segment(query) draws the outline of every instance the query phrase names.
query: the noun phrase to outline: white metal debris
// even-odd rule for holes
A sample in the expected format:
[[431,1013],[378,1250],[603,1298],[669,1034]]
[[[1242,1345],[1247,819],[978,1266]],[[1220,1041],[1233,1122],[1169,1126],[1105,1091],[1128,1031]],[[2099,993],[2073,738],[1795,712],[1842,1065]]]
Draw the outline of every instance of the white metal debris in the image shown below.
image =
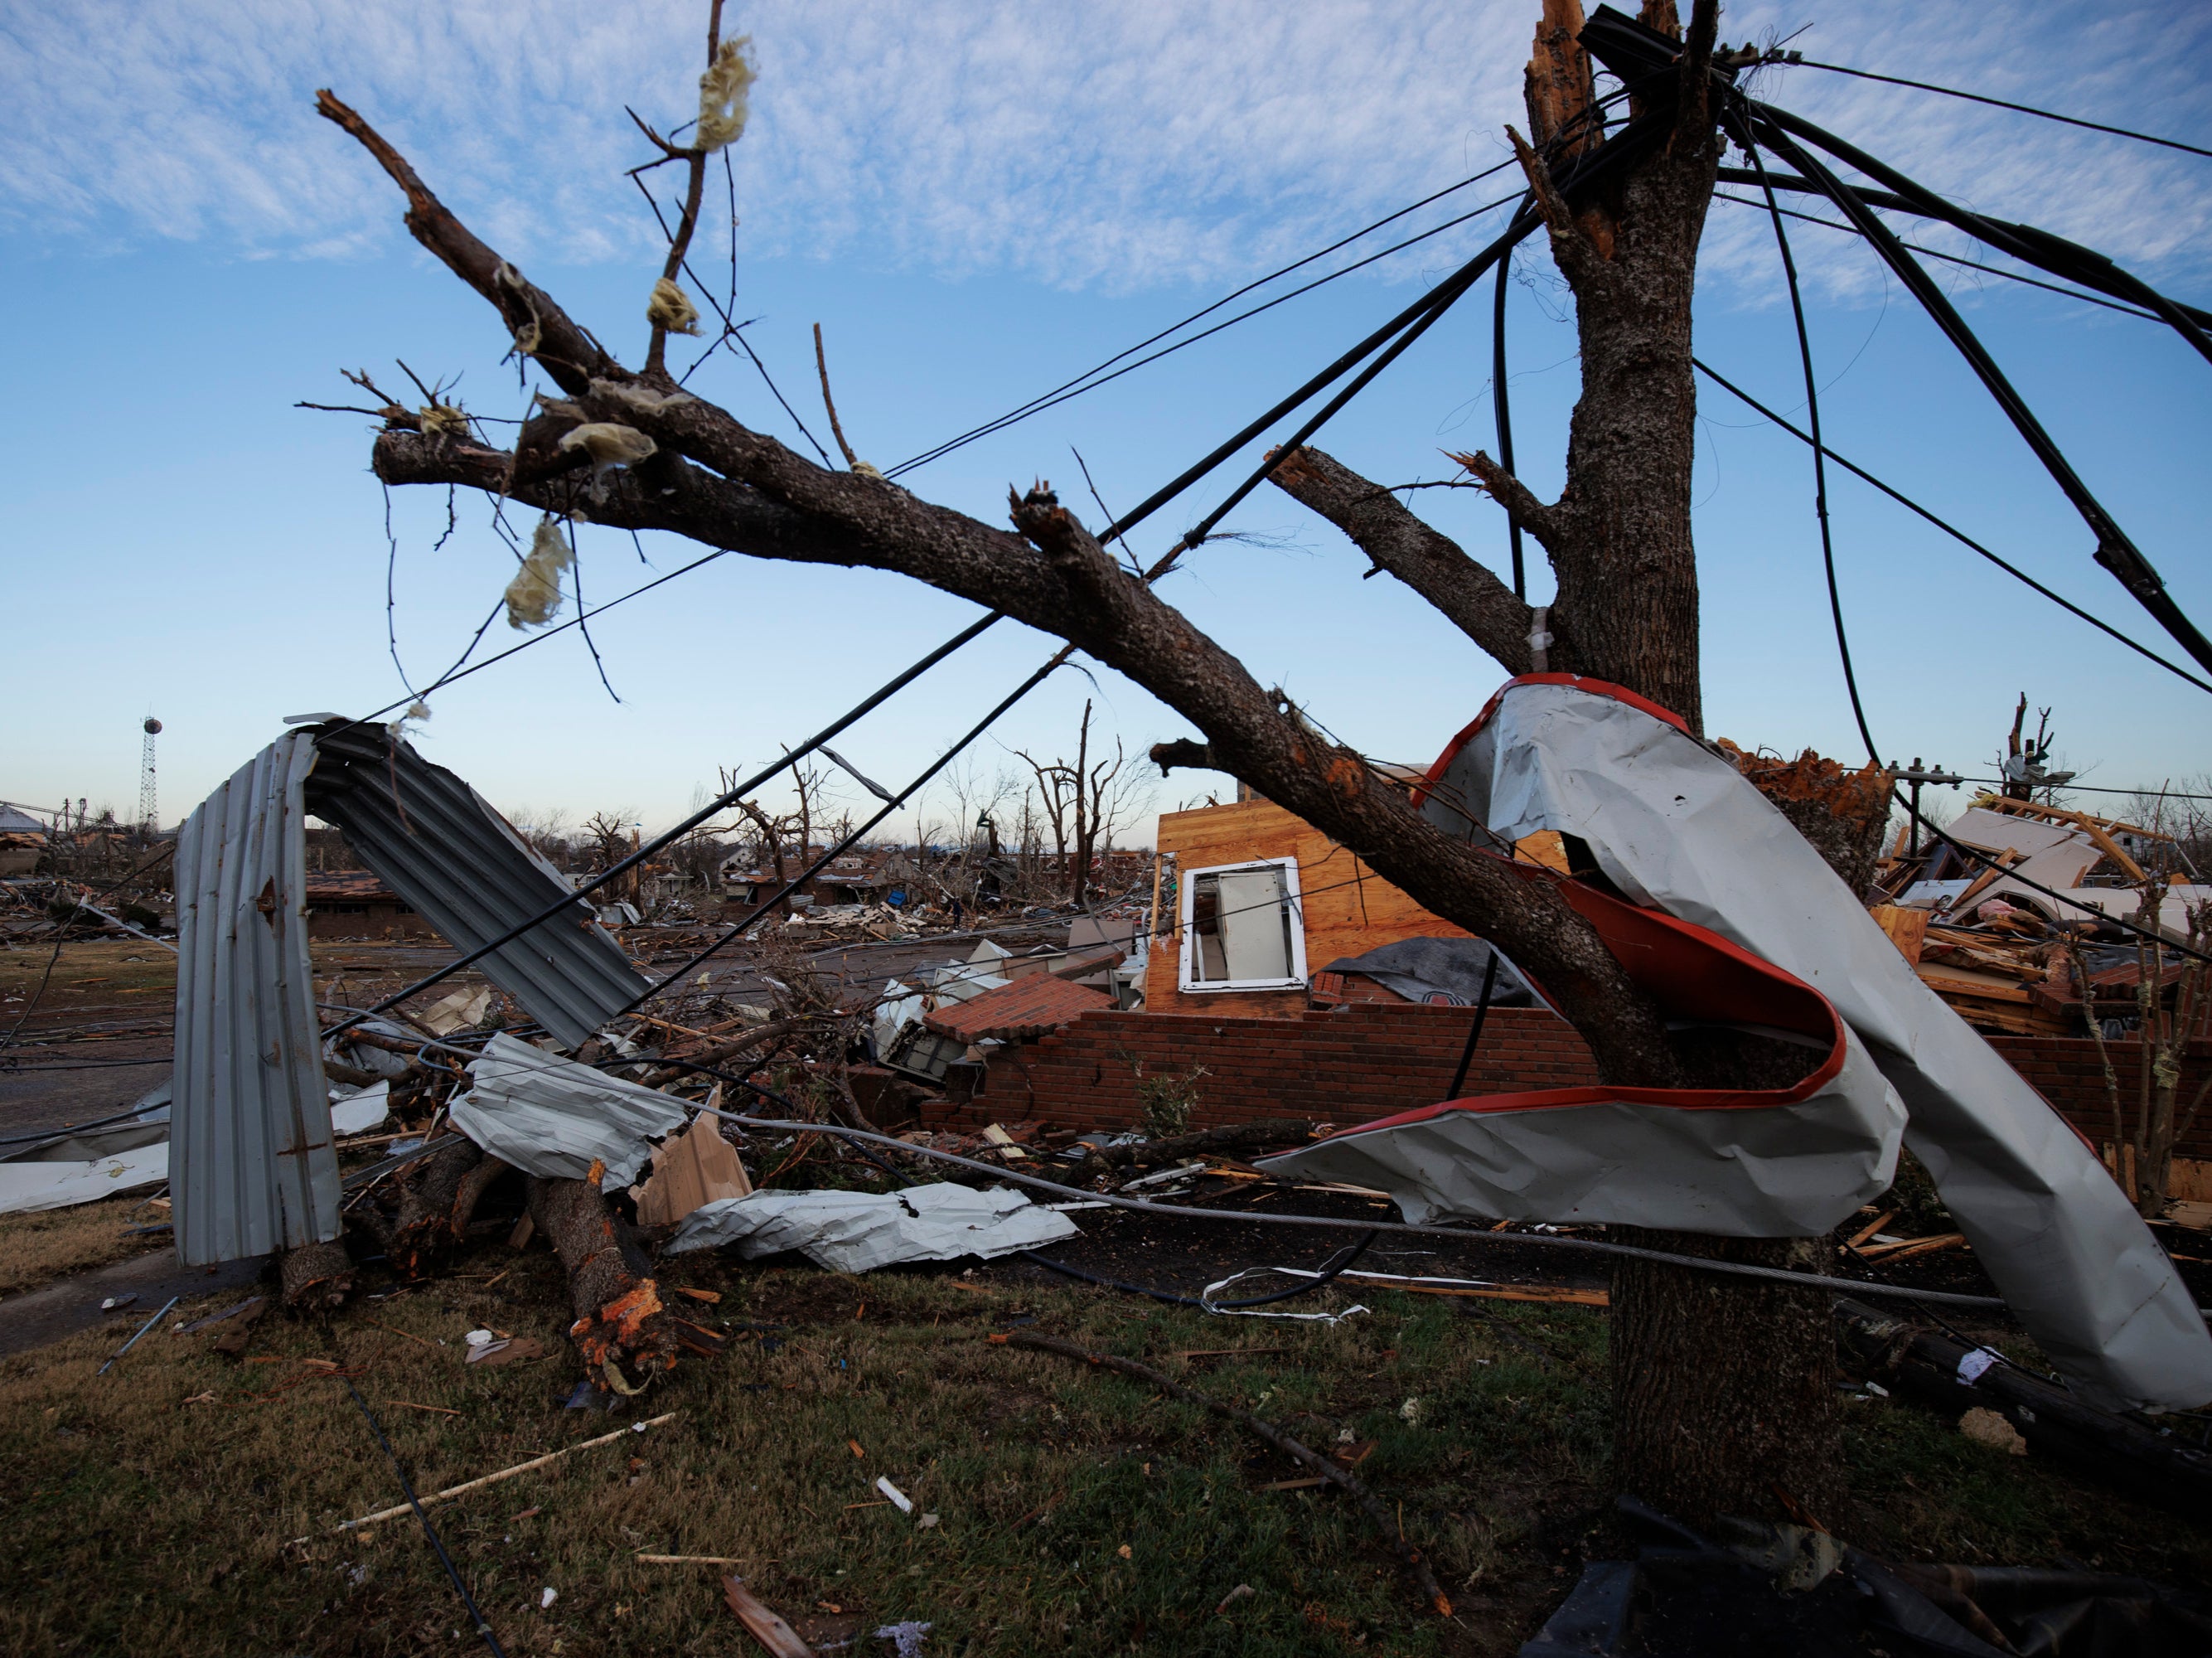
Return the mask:
[[935,1183],[882,1194],[841,1191],[763,1192],[707,1204],[687,1216],[666,1249],[671,1254],[731,1244],[747,1259],[796,1249],[826,1271],[860,1273],[897,1262],[994,1257],[1079,1235],[1074,1223],[1058,1213],[1032,1205],[1024,1194],[1001,1188],[981,1191],[948,1183]]

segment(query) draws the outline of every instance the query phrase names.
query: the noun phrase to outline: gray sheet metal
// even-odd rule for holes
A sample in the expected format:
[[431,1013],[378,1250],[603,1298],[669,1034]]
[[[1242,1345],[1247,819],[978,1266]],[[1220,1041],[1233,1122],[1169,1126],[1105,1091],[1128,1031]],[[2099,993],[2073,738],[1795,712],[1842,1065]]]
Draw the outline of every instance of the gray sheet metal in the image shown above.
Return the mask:
[[1585,840],[1603,872],[1628,898],[1706,928],[1820,990],[1858,1035],[1910,1112],[1905,1143],[1929,1173],[1978,1259],[2053,1366],[2090,1397],[2169,1408],[2195,1408],[2212,1399],[2212,1336],[2167,1254],[2082,1138],[1998,1053],[1925,985],[1848,887],[1735,767],[1673,725],[1613,694],[1614,687],[1538,677],[1513,681],[1433,771],[1431,816],[1455,829],[1467,822],[1450,805],[1485,815],[1492,830],[1511,841],[1546,828]]
[[676,1253],[729,1245],[747,1260],[796,1249],[820,1268],[840,1272],[863,1272],[901,1261],[990,1258],[1076,1237],[1079,1229],[1061,1213],[1032,1205],[1024,1194],[1001,1187],[982,1191],[938,1182],[881,1194],[845,1191],[769,1191],[708,1203],[684,1219],[666,1253]]
[[340,1186],[315,1014],[304,910],[304,783],[316,757],[313,742],[296,732],[277,739],[208,798],[181,826],[174,857],[179,936],[171,1172],[177,1252],[185,1265],[213,1265],[338,1236]]
[[451,1102],[453,1125],[491,1155],[529,1173],[548,1178],[586,1179],[595,1158],[605,1163],[602,1186],[611,1191],[630,1184],[654,1149],[649,1140],[684,1127],[690,1115],[683,1101],[523,1043],[501,1033],[493,1036],[483,1056],[471,1064],[471,1089]]
[[[339,828],[356,855],[461,951],[471,951],[569,895],[568,883],[525,844],[507,822],[452,771],[427,762],[380,725],[333,722],[313,728],[319,758],[307,787],[307,808],[316,817]],[[588,906],[575,901],[568,914],[556,916],[484,958],[480,968],[566,1047],[579,1047],[605,1021],[649,987],[613,939],[598,926]]]

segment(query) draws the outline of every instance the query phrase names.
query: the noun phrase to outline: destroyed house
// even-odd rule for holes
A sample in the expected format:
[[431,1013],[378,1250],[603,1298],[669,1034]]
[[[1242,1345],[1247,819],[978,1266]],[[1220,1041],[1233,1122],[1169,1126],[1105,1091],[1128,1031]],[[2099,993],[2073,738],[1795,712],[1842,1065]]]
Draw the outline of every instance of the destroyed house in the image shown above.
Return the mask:
[[429,922],[374,874],[364,870],[310,873],[306,885],[309,935],[318,938],[435,938],[439,936]]

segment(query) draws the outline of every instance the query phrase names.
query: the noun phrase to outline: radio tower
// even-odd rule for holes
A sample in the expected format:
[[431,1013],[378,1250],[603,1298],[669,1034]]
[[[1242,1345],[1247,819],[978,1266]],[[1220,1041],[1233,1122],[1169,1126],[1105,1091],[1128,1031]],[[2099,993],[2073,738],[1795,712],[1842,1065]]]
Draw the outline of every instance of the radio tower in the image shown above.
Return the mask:
[[149,836],[159,831],[156,782],[156,736],[163,728],[161,720],[149,715],[143,722],[143,737],[141,783],[137,817],[143,832]]

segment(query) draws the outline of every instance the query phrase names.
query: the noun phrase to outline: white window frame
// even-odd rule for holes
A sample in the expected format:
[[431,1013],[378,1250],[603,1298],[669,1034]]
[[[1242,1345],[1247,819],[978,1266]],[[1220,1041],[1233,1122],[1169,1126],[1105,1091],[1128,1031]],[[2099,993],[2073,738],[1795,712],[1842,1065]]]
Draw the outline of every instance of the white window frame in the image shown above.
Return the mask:
[[[1178,991],[1184,994],[1303,989],[1308,983],[1304,930],[1298,863],[1295,857],[1257,858],[1177,871],[1179,920],[1182,938],[1178,957]],[[1291,924],[1289,930],[1291,976],[1281,978],[1203,981],[1195,977],[1199,942],[1194,924],[1195,890],[1200,877],[1256,869],[1273,867],[1283,871],[1285,901]]]

